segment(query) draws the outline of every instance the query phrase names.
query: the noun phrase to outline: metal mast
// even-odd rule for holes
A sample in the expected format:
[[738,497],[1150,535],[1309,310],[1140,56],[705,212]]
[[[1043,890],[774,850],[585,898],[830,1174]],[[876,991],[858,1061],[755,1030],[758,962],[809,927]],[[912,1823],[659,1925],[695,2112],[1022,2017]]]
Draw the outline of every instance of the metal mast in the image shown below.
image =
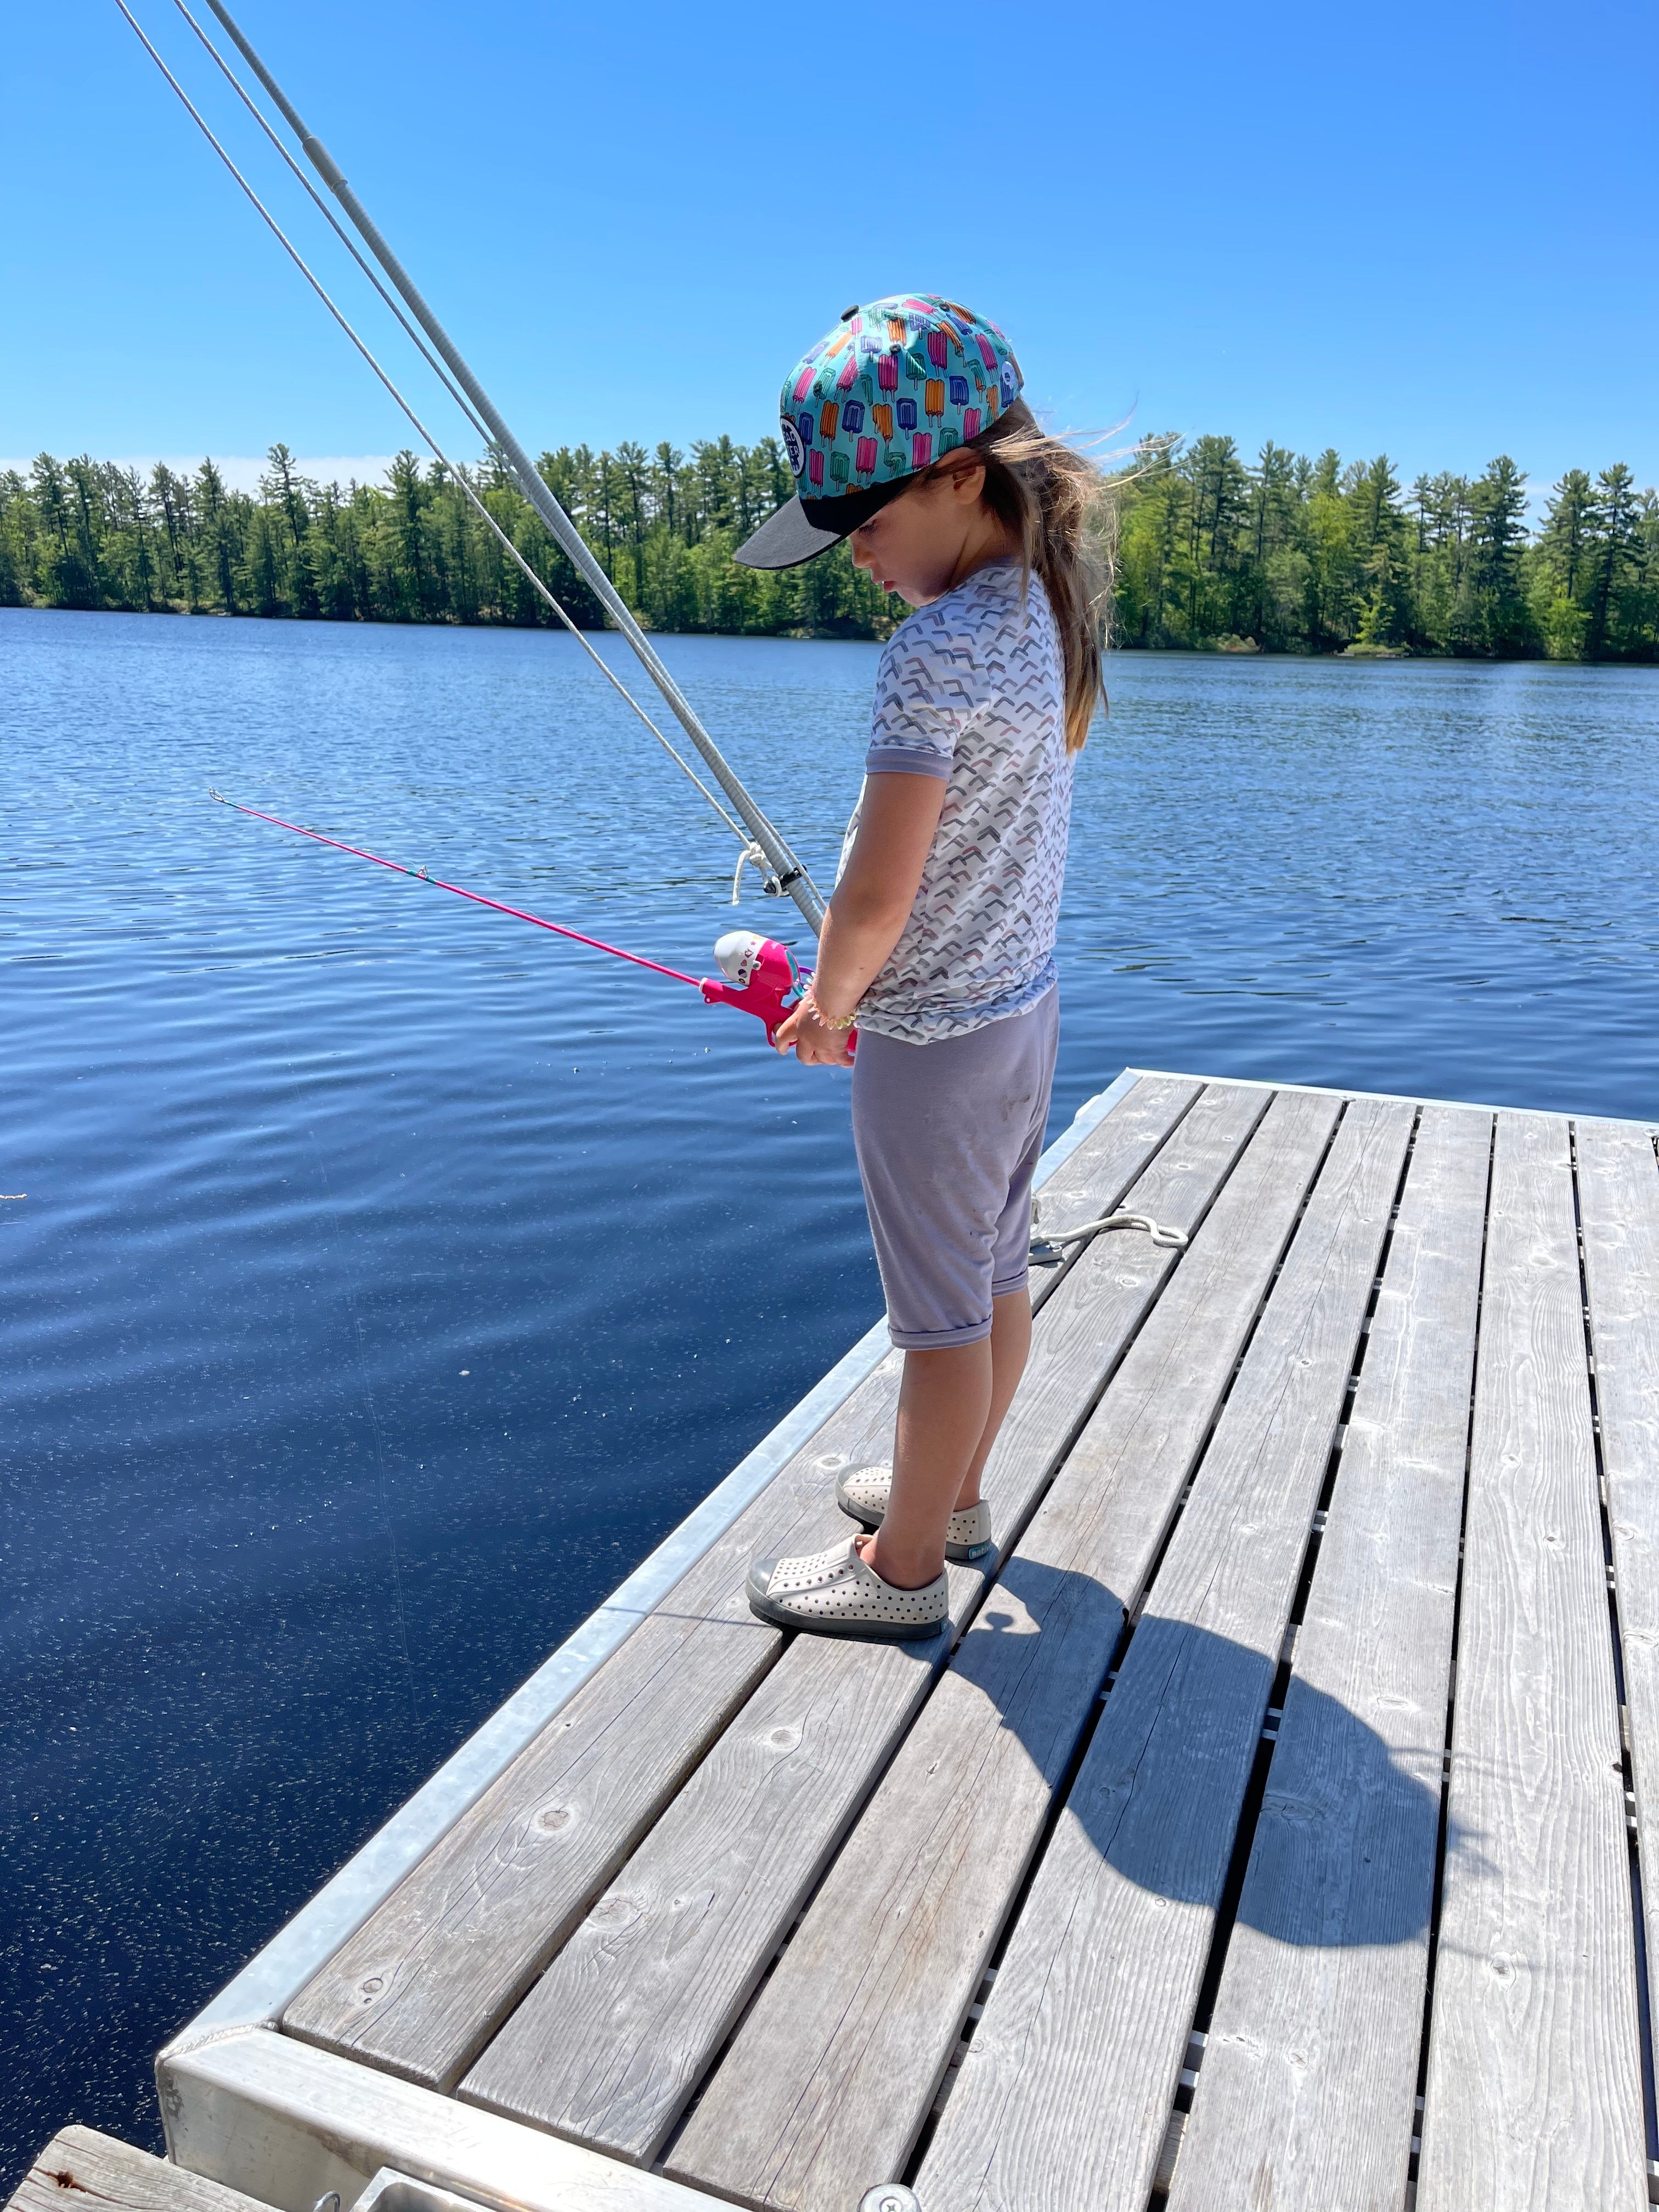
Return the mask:
[[285,119],[310,163],[333,195],[463,389],[503,454],[520,489],[605,606],[736,810],[781,888],[787,890],[815,933],[822,925],[823,908],[797,857],[729,766],[576,527],[553,494],[323,144],[304,122],[221,0],[206,2]]

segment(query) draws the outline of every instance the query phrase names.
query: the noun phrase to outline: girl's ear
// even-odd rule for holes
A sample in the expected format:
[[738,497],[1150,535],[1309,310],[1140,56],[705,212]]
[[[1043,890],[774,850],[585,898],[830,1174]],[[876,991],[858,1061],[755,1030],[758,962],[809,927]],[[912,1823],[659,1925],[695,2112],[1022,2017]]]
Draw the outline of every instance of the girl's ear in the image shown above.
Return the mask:
[[985,487],[987,473],[983,461],[976,457],[969,457],[960,465],[950,469],[951,493],[957,500],[965,505],[975,504],[980,501]]

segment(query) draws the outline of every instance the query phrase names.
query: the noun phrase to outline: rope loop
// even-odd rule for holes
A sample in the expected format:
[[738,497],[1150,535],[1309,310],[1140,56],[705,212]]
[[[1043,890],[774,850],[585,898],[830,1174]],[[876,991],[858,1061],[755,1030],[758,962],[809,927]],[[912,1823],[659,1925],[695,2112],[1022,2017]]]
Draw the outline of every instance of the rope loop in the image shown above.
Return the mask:
[[1066,1259],[1067,1247],[1092,1240],[1097,1234],[1119,1230],[1135,1230],[1147,1234],[1154,1245],[1164,1249],[1184,1250],[1190,1242],[1186,1232],[1158,1223],[1151,1216],[1134,1212],[1119,1212],[1049,1236],[1038,1231],[1036,1205],[1033,1205],[1033,1233],[1029,1253],[1030,1265],[1057,1266]]
[[757,841],[750,841],[745,844],[738,859],[732,878],[731,905],[739,905],[743,872],[746,866],[752,866],[762,874],[763,892],[769,896],[781,896],[792,882],[799,880],[803,872],[798,869],[792,872],[787,878],[781,878],[772,868],[763,848]]

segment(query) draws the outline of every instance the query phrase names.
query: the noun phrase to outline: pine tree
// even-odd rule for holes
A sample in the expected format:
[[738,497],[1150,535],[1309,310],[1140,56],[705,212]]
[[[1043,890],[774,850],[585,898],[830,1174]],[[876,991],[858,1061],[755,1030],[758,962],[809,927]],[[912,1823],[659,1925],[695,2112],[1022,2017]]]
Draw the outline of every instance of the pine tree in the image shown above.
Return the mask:
[[1638,559],[1638,518],[1639,510],[1634,479],[1627,465],[1620,462],[1599,474],[1593,528],[1590,588],[1589,593],[1589,650],[1593,658],[1601,658],[1624,640],[1620,637],[1620,592]]
[[1390,647],[1404,642],[1413,628],[1413,612],[1409,574],[1406,517],[1399,504],[1400,485],[1386,454],[1379,456],[1358,474],[1348,496],[1353,517],[1353,541],[1359,558],[1363,597],[1356,642],[1370,647]]
[[1499,455],[1470,489],[1471,516],[1470,550],[1454,643],[1462,650],[1489,655],[1517,656],[1537,649],[1537,632],[1522,585],[1521,560],[1526,540],[1526,477],[1508,455]]
[[1534,619],[1547,655],[1557,660],[1582,659],[1590,623],[1587,601],[1598,514],[1597,495],[1587,472],[1579,469],[1567,471],[1555,486],[1537,545],[1532,599]]
[[235,580],[234,520],[222,475],[210,458],[204,459],[198,471],[195,491],[207,544],[209,570],[216,586],[220,605],[225,613],[234,615],[239,612]]

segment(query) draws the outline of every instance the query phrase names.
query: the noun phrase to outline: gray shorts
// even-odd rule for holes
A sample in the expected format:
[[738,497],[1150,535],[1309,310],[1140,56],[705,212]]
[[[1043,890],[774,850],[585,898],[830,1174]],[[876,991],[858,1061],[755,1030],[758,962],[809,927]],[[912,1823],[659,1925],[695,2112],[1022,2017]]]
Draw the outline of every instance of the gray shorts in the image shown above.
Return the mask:
[[854,1141],[895,1346],[905,1349],[947,1348],[981,1340],[991,1332],[992,1298],[1021,1290],[1027,1281],[1031,1183],[1046,1125],[1058,1039],[1058,987],[1028,1011],[955,1038],[918,1046],[864,1031],[858,1037],[852,1088]]

